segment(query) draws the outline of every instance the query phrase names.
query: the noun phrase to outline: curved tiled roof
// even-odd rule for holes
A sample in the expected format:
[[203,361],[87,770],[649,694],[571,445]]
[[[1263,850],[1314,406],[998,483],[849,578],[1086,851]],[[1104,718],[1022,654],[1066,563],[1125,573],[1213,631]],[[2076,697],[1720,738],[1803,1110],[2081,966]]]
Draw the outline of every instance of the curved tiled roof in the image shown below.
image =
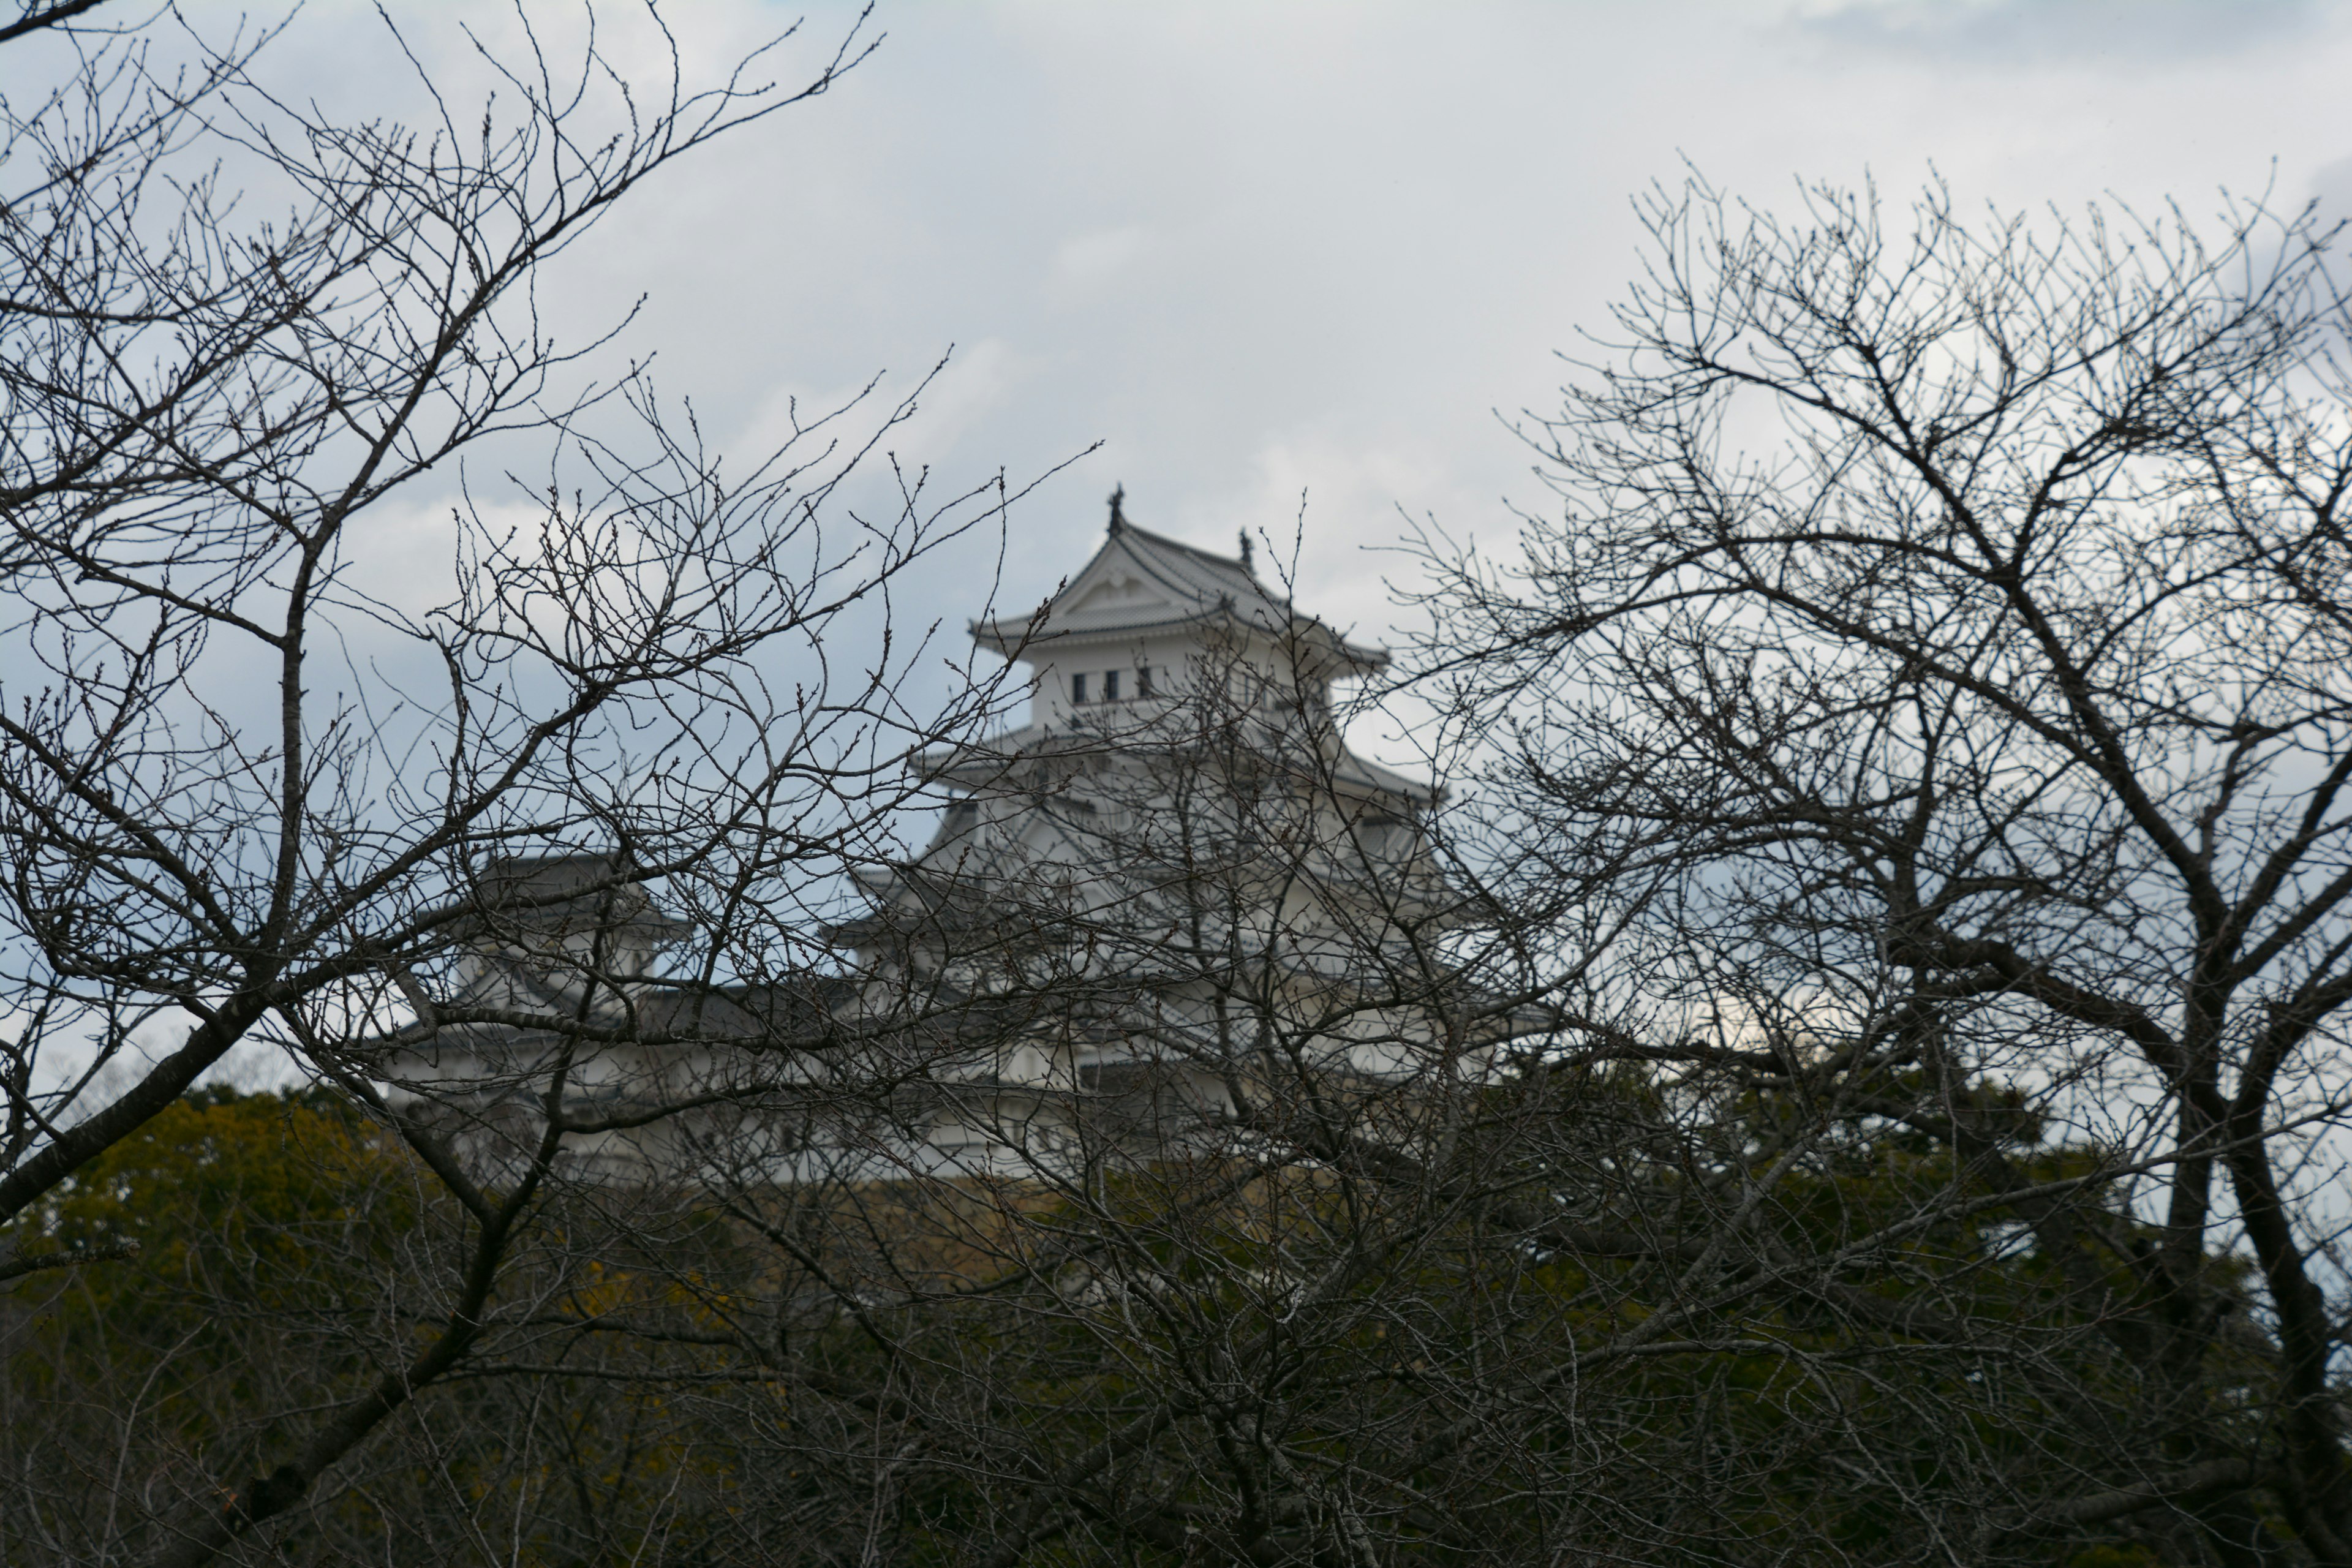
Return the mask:
[[[1363,669],[1379,668],[1389,661],[1384,649],[1351,642],[1314,617],[1298,613],[1286,598],[1278,598],[1256,579],[1247,561],[1221,556],[1137,527],[1114,510],[1110,530],[1097,553],[1051,600],[1032,614],[971,623],[971,634],[982,644],[1013,658],[1024,647],[1061,639],[1122,637],[1219,622],[1254,630],[1274,637],[1299,637],[1316,642],[1343,662]],[[1132,581],[1139,591],[1114,603],[1101,604],[1106,584]]]
[[[1172,752],[1182,749],[1188,738],[1184,731],[1159,729],[1147,721],[1108,730],[1070,723],[1030,722],[975,742],[939,747],[918,754],[914,764],[927,778],[948,778],[959,773],[998,773],[1009,765],[1051,752],[1097,753],[1110,747]],[[1418,806],[1444,798],[1442,790],[1362,757],[1342,744],[1318,765],[1331,785],[1369,794],[1391,794]],[[1279,742],[1278,726],[1267,725],[1263,740]],[[1279,746],[1267,745],[1266,755],[1280,756]]]

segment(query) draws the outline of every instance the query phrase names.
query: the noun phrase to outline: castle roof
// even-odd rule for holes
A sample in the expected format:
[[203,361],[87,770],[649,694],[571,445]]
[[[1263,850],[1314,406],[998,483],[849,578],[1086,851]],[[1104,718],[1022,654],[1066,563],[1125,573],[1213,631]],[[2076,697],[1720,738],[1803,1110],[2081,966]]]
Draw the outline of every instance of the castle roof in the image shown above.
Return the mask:
[[[1039,720],[981,740],[938,747],[918,754],[915,765],[927,778],[946,779],[969,789],[1002,781],[1008,766],[1020,760],[1061,752],[1082,755],[1097,754],[1109,746],[1179,753],[1184,732],[1154,731],[1149,725],[1089,725],[1080,714],[1059,725]],[[1326,783],[1350,793],[1370,796],[1390,795],[1419,806],[1442,799],[1444,792],[1339,746],[1316,765],[1328,773]],[[1286,739],[1278,725],[1259,727],[1270,752],[1277,755]]]
[[1226,626],[1287,642],[1354,672],[1381,668],[1389,662],[1385,649],[1352,642],[1320,621],[1296,610],[1287,597],[1278,597],[1256,578],[1247,559],[1221,556],[1137,527],[1123,517],[1120,496],[1114,496],[1106,541],[1083,568],[1035,613],[971,623],[971,633],[980,644],[1013,659],[1029,650],[1054,642],[1125,638],[1192,627]]
[[467,929],[478,936],[552,938],[600,931],[660,945],[681,938],[690,928],[659,911],[642,884],[608,851],[578,851],[554,854],[501,856],[485,862],[473,879],[472,898],[479,915]]

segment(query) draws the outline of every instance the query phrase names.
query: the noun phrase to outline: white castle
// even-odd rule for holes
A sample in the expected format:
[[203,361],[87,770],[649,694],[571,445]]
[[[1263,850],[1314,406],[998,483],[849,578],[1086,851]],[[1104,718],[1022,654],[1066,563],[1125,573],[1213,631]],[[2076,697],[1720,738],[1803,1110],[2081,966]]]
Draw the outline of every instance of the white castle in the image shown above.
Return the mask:
[[777,1175],[1021,1173],[1283,1139],[1300,1094],[1391,1095],[1475,1059],[1492,1028],[1466,1026],[1446,935],[1461,920],[1424,842],[1432,790],[1350,752],[1333,708],[1334,683],[1381,670],[1388,657],[1299,612],[1240,559],[1214,555],[1134,526],[1114,495],[1107,537],[1089,561],[1033,615],[972,624],[974,639],[1029,672],[1029,721],[987,741],[927,752],[918,765],[946,800],[937,832],[919,855],[864,875],[868,912],[825,933],[847,963],[800,985],[698,991],[664,982],[657,955],[686,931],[600,856],[503,862],[483,879],[487,928],[461,963],[453,1004],[404,1032],[387,1074],[407,1094],[460,1102],[486,1120],[534,1127],[562,1035],[528,1026],[528,1015],[593,1017],[607,1038],[572,1052],[567,1114],[582,1155],[621,1168],[757,1161]]

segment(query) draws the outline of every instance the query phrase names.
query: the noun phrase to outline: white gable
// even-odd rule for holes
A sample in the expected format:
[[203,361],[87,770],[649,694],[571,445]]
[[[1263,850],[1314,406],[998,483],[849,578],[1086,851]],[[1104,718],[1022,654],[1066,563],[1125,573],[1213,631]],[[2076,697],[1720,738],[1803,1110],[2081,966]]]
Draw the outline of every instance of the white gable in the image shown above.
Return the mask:
[[1097,558],[1097,568],[1084,574],[1080,582],[1055,600],[1055,617],[1128,620],[1139,616],[1152,620],[1168,620],[1193,606],[1181,604],[1163,588],[1148,581],[1127,562],[1111,562],[1108,552]]

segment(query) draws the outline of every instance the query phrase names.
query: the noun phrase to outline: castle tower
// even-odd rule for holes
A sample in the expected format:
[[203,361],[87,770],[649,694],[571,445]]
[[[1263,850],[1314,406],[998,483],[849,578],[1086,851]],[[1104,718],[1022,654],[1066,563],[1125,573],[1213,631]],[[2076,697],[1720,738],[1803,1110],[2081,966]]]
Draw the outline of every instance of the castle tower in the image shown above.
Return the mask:
[[656,955],[695,937],[609,857],[585,853],[498,861],[478,875],[447,994],[380,1044],[381,1069],[395,1102],[431,1107],[465,1131],[467,1155],[490,1172],[540,1138],[551,1073],[567,1081],[570,1159],[620,1181],[768,1183],[926,1174],[1019,1175],[1297,1143],[1279,1124],[1307,1099],[1397,1094],[1464,1059],[1463,994],[1443,955],[1460,914],[1424,839],[1431,789],[1355,754],[1345,742],[1334,687],[1383,668],[1388,657],[1298,610],[1239,558],[1219,556],[1134,526],[1115,496],[1107,536],[1089,560],[1034,614],[972,624],[971,634],[1027,679],[1027,721],[991,738],[929,752],[916,764],[941,798],[939,826],[920,852],[861,877],[866,913],[822,933],[845,962],[752,985],[666,974]]
[[1433,966],[1433,942],[1454,919],[1421,835],[1432,791],[1349,750],[1334,710],[1334,684],[1382,669],[1388,657],[1302,612],[1256,576],[1248,555],[1222,557],[1135,526],[1114,495],[1108,533],[1091,558],[1034,614],[973,623],[971,636],[1028,674],[1029,721],[991,740],[929,753],[920,764],[947,798],[938,831],[919,855],[871,879],[872,912],[835,932],[865,978],[865,1005],[927,1026],[929,1102],[915,1119],[932,1156],[975,1169],[1017,1170],[1042,1158],[1144,1158],[1244,1138],[1275,1097],[1267,1074],[1315,1070],[1339,1083],[1387,1085],[1420,1070],[1450,978]]

